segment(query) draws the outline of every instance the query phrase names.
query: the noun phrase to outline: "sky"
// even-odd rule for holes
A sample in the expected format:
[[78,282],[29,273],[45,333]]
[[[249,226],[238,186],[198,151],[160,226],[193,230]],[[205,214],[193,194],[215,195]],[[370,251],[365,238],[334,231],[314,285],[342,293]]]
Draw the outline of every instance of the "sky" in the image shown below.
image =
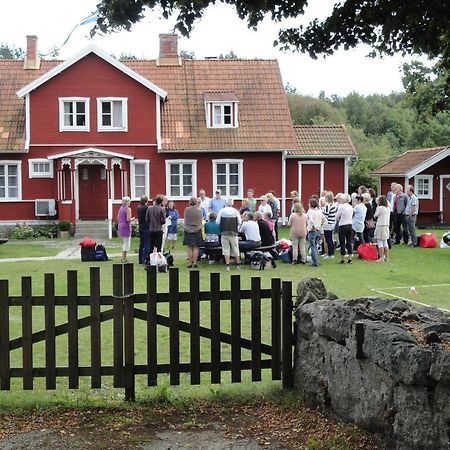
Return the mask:
[[[372,50],[364,45],[348,51],[340,50],[333,56],[313,60],[307,55],[296,52],[282,52],[272,45],[280,28],[305,24],[313,17],[324,18],[336,0],[319,0],[307,9],[306,15],[280,23],[274,23],[268,18],[262,22],[257,31],[249,30],[245,22],[240,20],[231,6],[219,4],[209,7],[201,20],[197,22],[190,38],[179,37],[179,49],[195,53],[197,58],[212,57],[227,53],[231,50],[241,58],[259,58],[278,59],[284,83],[296,88],[299,94],[318,96],[322,90],[328,96],[333,94],[344,96],[354,91],[366,96],[374,93],[385,94],[402,90],[400,69],[402,64],[411,60],[400,55],[373,59],[366,56]],[[26,35],[38,35],[39,53],[45,53],[62,44],[74,26],[96,9],[97,0],[22,0],[2,2],[0,13],[0,42],[26,49]],[[143,21],[135,25],[130,32],[125,31],[94,37],[91,41],[89,34],[92,24],[76,28],[68,42],[60,51],[59,58],[64,59],[68,58],[93,42],[98,47],[116,56],[123,54],[133,54],[140,58],[154,59],[158,57],[159,34],[173,31],[174,19],[164,20],[156,13],[150,12]]]

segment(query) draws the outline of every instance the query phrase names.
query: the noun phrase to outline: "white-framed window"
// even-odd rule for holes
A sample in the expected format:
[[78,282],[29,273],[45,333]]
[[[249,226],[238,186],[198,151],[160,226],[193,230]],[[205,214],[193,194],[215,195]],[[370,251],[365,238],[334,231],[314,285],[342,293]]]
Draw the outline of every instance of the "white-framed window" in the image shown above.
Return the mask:
[[237,160],[225,159],[223,160],[213,160],[213,191],[220,189],[223,197],[239,198],[243,198],[243,160]]
[[238,128],[238,102],[206,102],[206,112],[207,128]]
[[188,199],[193,196],[196,196],[197,188],[197,160],[166,160],[166,191],[169,198],[174,199]]
[[127,131],[128,125],[128,98],[110,97],[107,98],[97,98],[97,121],[98,131]]
[[150,197],[149,182],[149,172],[150,160],[132,160],[131,163],[131,199],[139,199],[142,195],[146,195]]
[[0,201],[6,201],[21,200],[21,161],[13,161],[5,160],[0,162]]
[[53,178],[53,161],[46,159],[29,159],[29,178]]
[[433,199],[433,175],[420,175],[415,177],[415,193],[419,199]]
[[89,120],[89,98],[83,97],[65,97],[63,98],[59,98],[59,131],[90,131]]

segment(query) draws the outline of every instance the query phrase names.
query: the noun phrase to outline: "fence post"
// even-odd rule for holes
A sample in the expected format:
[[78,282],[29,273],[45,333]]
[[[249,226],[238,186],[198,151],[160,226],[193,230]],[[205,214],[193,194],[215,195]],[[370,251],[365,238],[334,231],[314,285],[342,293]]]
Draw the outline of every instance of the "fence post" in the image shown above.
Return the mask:
[[9,341],[10,337],[9,328],[9,287],[8,280],[0,280],[0,379],[1,377],[0,385],[0,389],[5,390],[10,390],[10,362]]
[[293,337],[292,328],[292,313],[293,309],[292,296],[292,282],[288,281],[283,281],[282,286],[282,384],[284,389],[293,387],[293,377],[292,344]]
[[91,388],[101,388],[101,333],[100,310],[100,267],[90,267],[90,304],[91,326],[91,384]]
[[211,339],[211,383],[221,383],[221,352],[220,329],[221,329],[220,322],[220,273],[210,273],[210,287],[211,291],[210,308]]
[[114,387],[117,388],[124,387],[123,374],[123,264],[114,264],[113,267],[113,367]]
[[231,379],[232,383],[241,382],[241,318],[240,277],[239,275],[232,275],[231,278],[231,361],[232,365],[231,372]]
[[45,349],[46,353],[45,357],[46,371],[46,389],[51,390],[56,389],[56,346],[55,323],[55,275],[52,273],[46,273],[44,277],[45,315]]
[[200,284],[199,271],[195,270],[190,272],[190,321],[191,325],[190,340],[190,360],[191,384],[196,385],[200,384],[200,308],[200,304],[199,300],[200,296]]
[[180,361],[179,338],[179,268],[169,268],[169,336],[170,358],[170,385],[180,385]]
[[281,380],[281,334],[282,336],[281,327],[281,280],[278,278],[273,278],[271,284],[271,335],[272,355],[271,353],[272,361],[272,380]]
[[78,331],[78,284],[77,271],[73,270],[69,270],[67,273],[67,287],[68,309],[68,356],[69,378],[69,389],[77,389],[79,386],[79,354]]
[[22,277],[21,287],[22,285],[22,337],[23,341],[22,348],[23,376],[23,390],[33,390],[33,354],[32,331],[32,279],[29,277]]
[[135,402],[135,366],[134,343],[134,268],[133,264],[124,264],[124,332],[125,336],[124,340],[125,354],[125,369],[124,373],[125,377],[125,401]]
[[149,266],[147,273],[147,313],[146,317],[147,325],[147,380],[148,386],[157,386],[157,375],[158,371],[157,362],[157,266]]

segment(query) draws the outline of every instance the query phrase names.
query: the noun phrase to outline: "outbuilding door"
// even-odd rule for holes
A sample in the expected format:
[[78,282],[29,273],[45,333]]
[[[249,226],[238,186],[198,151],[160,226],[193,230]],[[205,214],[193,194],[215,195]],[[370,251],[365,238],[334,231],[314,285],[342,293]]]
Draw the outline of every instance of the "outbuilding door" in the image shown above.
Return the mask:
[[79,198],[79,218],[84,220],[93,219],[107,219],[108,194],[106,170],[104,166],[99,164],[94,164],[92,165],[78,165],[78,172]]
[[443,222],[446,223],[450,223],[450,176],[442,178],[442,185],[443,205]]
[[319,196],[324,187],[324,161],[299,161],[298,174],[299,195],[306,209],[307,209],[309,198],[313,195],[317,195]]

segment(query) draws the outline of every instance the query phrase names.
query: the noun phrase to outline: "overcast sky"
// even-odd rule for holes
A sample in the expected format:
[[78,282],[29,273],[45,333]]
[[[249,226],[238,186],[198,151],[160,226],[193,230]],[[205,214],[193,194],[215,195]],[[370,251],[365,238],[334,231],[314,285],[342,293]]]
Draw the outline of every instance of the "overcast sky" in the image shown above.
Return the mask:
[[[248,29],[245,22],[239,20],[232,7],[223,5],[209,7],[202,20],[197,23],[191,38],[180,38],[179,45],[180,50],[193,51],[200,58],[225,54],[232,50],[241,58],[275,58],[279,60],[283,80],[296,88],[299,93],[317,96],[322,90],[328,95],[335,94],[343,96],[353,91],[366,95],[373,93],[387,94],[402,89],[400,69],[402,63],[410,60],[400,56],[371,59],[366,57],[371,48],[361,46],[353,50],[337,52],[334,56],[313,60],[306,55],[298,53],[283,53],[273,46],[279,28],[290,25],[306,24],[311,17],[323,17],[331,8],[335,0],[310,1],[318,6],[308,8],[307,15],[280,25],[267,19],[261,24],[256,32]],[[97,0],[9,0],[2,2],[0,18],[0,42],[26,48],[26,34],[36,34],[39,39],[39,52],[44,53],[62,44],[76,24],[94,10]],[[93,42],[102,49],[117,56],[123,53],[154,59],[158,57],[158,34],[171,32],[174,21],[161,19],[152,13],[129,31],[94,37]],[[65,59],[90,44],[89,33],[91,24],[76,29],[67,44],[61,49],[60,58]]]

